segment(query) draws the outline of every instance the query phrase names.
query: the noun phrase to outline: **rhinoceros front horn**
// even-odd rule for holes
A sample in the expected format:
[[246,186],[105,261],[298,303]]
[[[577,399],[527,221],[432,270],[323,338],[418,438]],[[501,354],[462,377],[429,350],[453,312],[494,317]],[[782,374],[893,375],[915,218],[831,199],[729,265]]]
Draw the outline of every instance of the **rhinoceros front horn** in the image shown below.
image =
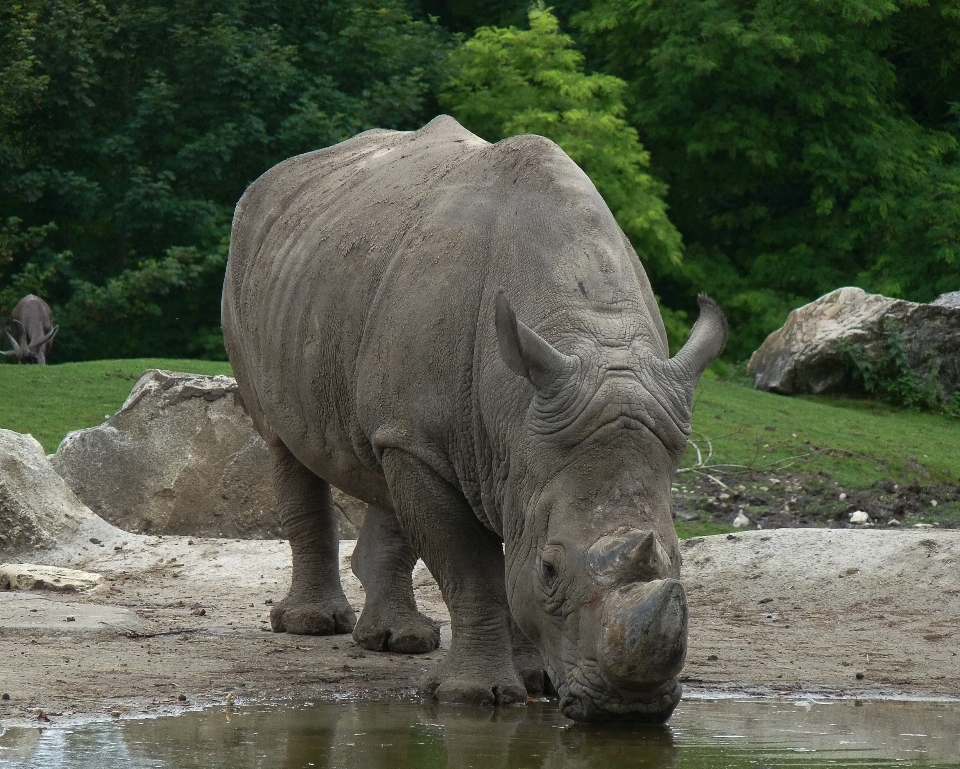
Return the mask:
[[605,675],[612,681],[624,687],[642,689],[655,687],[679,674],[684,662],[686,653],[688,612],[684,589],[678,580],[666,579],[635,585],[616,591],[605,602],[598,648],[598,662]]
[[695,386],[701,375],[710,363],[718,357],[723,350],[728,336],[728,329],[726,320],[718,305],[703,293],[698,298],[700,314],[691,331],[690,337],[684,346],[667,364],[677,379]]
[[497,295],[495,317],[497,337],[502,358],[513,372],[526,378],[539,389],[546,388],[572,371],[575,365],[575,359],[560,352],[517,318],[504,294],[501,290]]

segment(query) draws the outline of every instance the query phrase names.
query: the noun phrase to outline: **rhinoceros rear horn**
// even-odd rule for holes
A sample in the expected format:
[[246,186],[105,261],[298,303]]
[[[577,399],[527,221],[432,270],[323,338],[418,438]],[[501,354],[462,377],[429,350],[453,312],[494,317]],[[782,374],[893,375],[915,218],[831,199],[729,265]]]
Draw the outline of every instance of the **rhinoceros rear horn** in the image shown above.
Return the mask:
[[517,318],[502,291],[497,294],[496,305],[496,330],[501,356],[511,370],[518,375],[525,377],[539,389],[547,387],[562,377],[573,368],[573,359],[557,350]]
[[678,353],[670,360],[669,365],[679,379],[695,386],[701,375],[710,363],[718,357],[723,350],[727,340],[728,332],[727,322],[718,305],[703,293],[698,296],[700,314],[691,331],[690,338]]

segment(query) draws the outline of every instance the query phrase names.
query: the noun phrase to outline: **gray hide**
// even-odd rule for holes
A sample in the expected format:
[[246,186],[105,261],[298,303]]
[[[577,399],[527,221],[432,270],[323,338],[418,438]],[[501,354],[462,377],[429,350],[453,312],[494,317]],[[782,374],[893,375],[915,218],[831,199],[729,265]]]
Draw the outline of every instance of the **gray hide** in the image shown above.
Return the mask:
[[44,365],[59,327],[52,324],[52,313],[48,304],[42,299],[29,293],[19,301],[11,314],[10,320],[11,329],[4,329],[5,335],[13,346],[13,350],[3,351],[4,356],[17,356],[19,363]]
[[685,349],[670,360],[662,320],[641,264],[590,180],[555,144],[539,136],[516,136],[491,146],[444,115],[416,132],[369,131],[334,147],[292,158],[267,172],[249,188],[237,206],[223,298],[223,332],[243,400],[272,451],[283,525],[294,552],[291,593],[272,611],[273,629],[305,633],[349,632],[356,620],[340,589],[329,483],[370,504],[352,562],[368,596],[353,637],[367,649],[415,652],[436,648],[437,627],[416,611],[409,574],[418,554],[436,577],[451,614],[453,639],[448,656],[420,680],[421,693],[444,701],[488,703],[516,702],[552,683],[564,714],[578,720],[669,717],[680,696],[678,677],[686,652],[687,611],[668,493],[690,429],[691,397],[699,376],[726,343],[726,323],[713,301],[701,297],[701,316]]

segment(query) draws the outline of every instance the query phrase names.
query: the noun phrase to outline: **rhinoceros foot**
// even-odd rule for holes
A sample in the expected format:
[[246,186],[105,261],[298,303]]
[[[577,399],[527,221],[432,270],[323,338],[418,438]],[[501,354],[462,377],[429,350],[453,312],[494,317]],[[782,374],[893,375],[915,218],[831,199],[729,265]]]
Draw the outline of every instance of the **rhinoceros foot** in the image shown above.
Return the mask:
[[442,703],[457,704],[482,705],[486,706],[522,703],[526,701],[527,692],[512,666],[496,667],[491,666],[491,670],[478,670],[474,665],[467,669],[456,664],[449,653],[446,659],[420,679],[419,688],[421,696],[434,699]]
[[409,610],[404,607],[374,607],[366,606],[353,632],[353,638],[361,647],[373,651],[388,651],[396,653],[413,654],[427,653],[439,647],[440,639],[439,624],[415,610]]
[[270,615],[273,632],[284,632],[301,635],[333,635],[350,633],[356,622],[356,616],[346,599],[321,602],[296,601],[288,597],[272,608]]

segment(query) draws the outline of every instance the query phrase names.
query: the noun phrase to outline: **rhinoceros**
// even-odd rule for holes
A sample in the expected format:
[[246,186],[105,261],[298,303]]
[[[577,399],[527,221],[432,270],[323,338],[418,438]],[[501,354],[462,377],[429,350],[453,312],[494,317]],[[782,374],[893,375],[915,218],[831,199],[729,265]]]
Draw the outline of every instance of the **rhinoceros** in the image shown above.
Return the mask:
[[[690,433],[692,393],[705,367],[723,350],[728,329],[719,307],[704,296],[688,343],[670,359],[663,322],[640,261],[591,181],[557,145],[543,137],[521,134],[491,145],[443,115],[415,132],[370,130],[338,145],[285,160],[254,181],[237,205],[221,306],[225,341],[245,406],[271,450],[281,521],[293,551],[290,593],[270,613],[274,630],[295,633],[348,633],[365,649],[420,653],[438,647],[438,626],[416,610],[410,573],[419,555],[435,577],[451,616],[450,651],[418,682],[423,695],[450,702],[489,704],[517,702],[552,685],[564,715],[576,720],[667,719],[681,697],[678,677],[686,654],[687,610],[669,489]],[[341,590],[330,485],[369,504],[351,563],[367,595],[359,622]]]

